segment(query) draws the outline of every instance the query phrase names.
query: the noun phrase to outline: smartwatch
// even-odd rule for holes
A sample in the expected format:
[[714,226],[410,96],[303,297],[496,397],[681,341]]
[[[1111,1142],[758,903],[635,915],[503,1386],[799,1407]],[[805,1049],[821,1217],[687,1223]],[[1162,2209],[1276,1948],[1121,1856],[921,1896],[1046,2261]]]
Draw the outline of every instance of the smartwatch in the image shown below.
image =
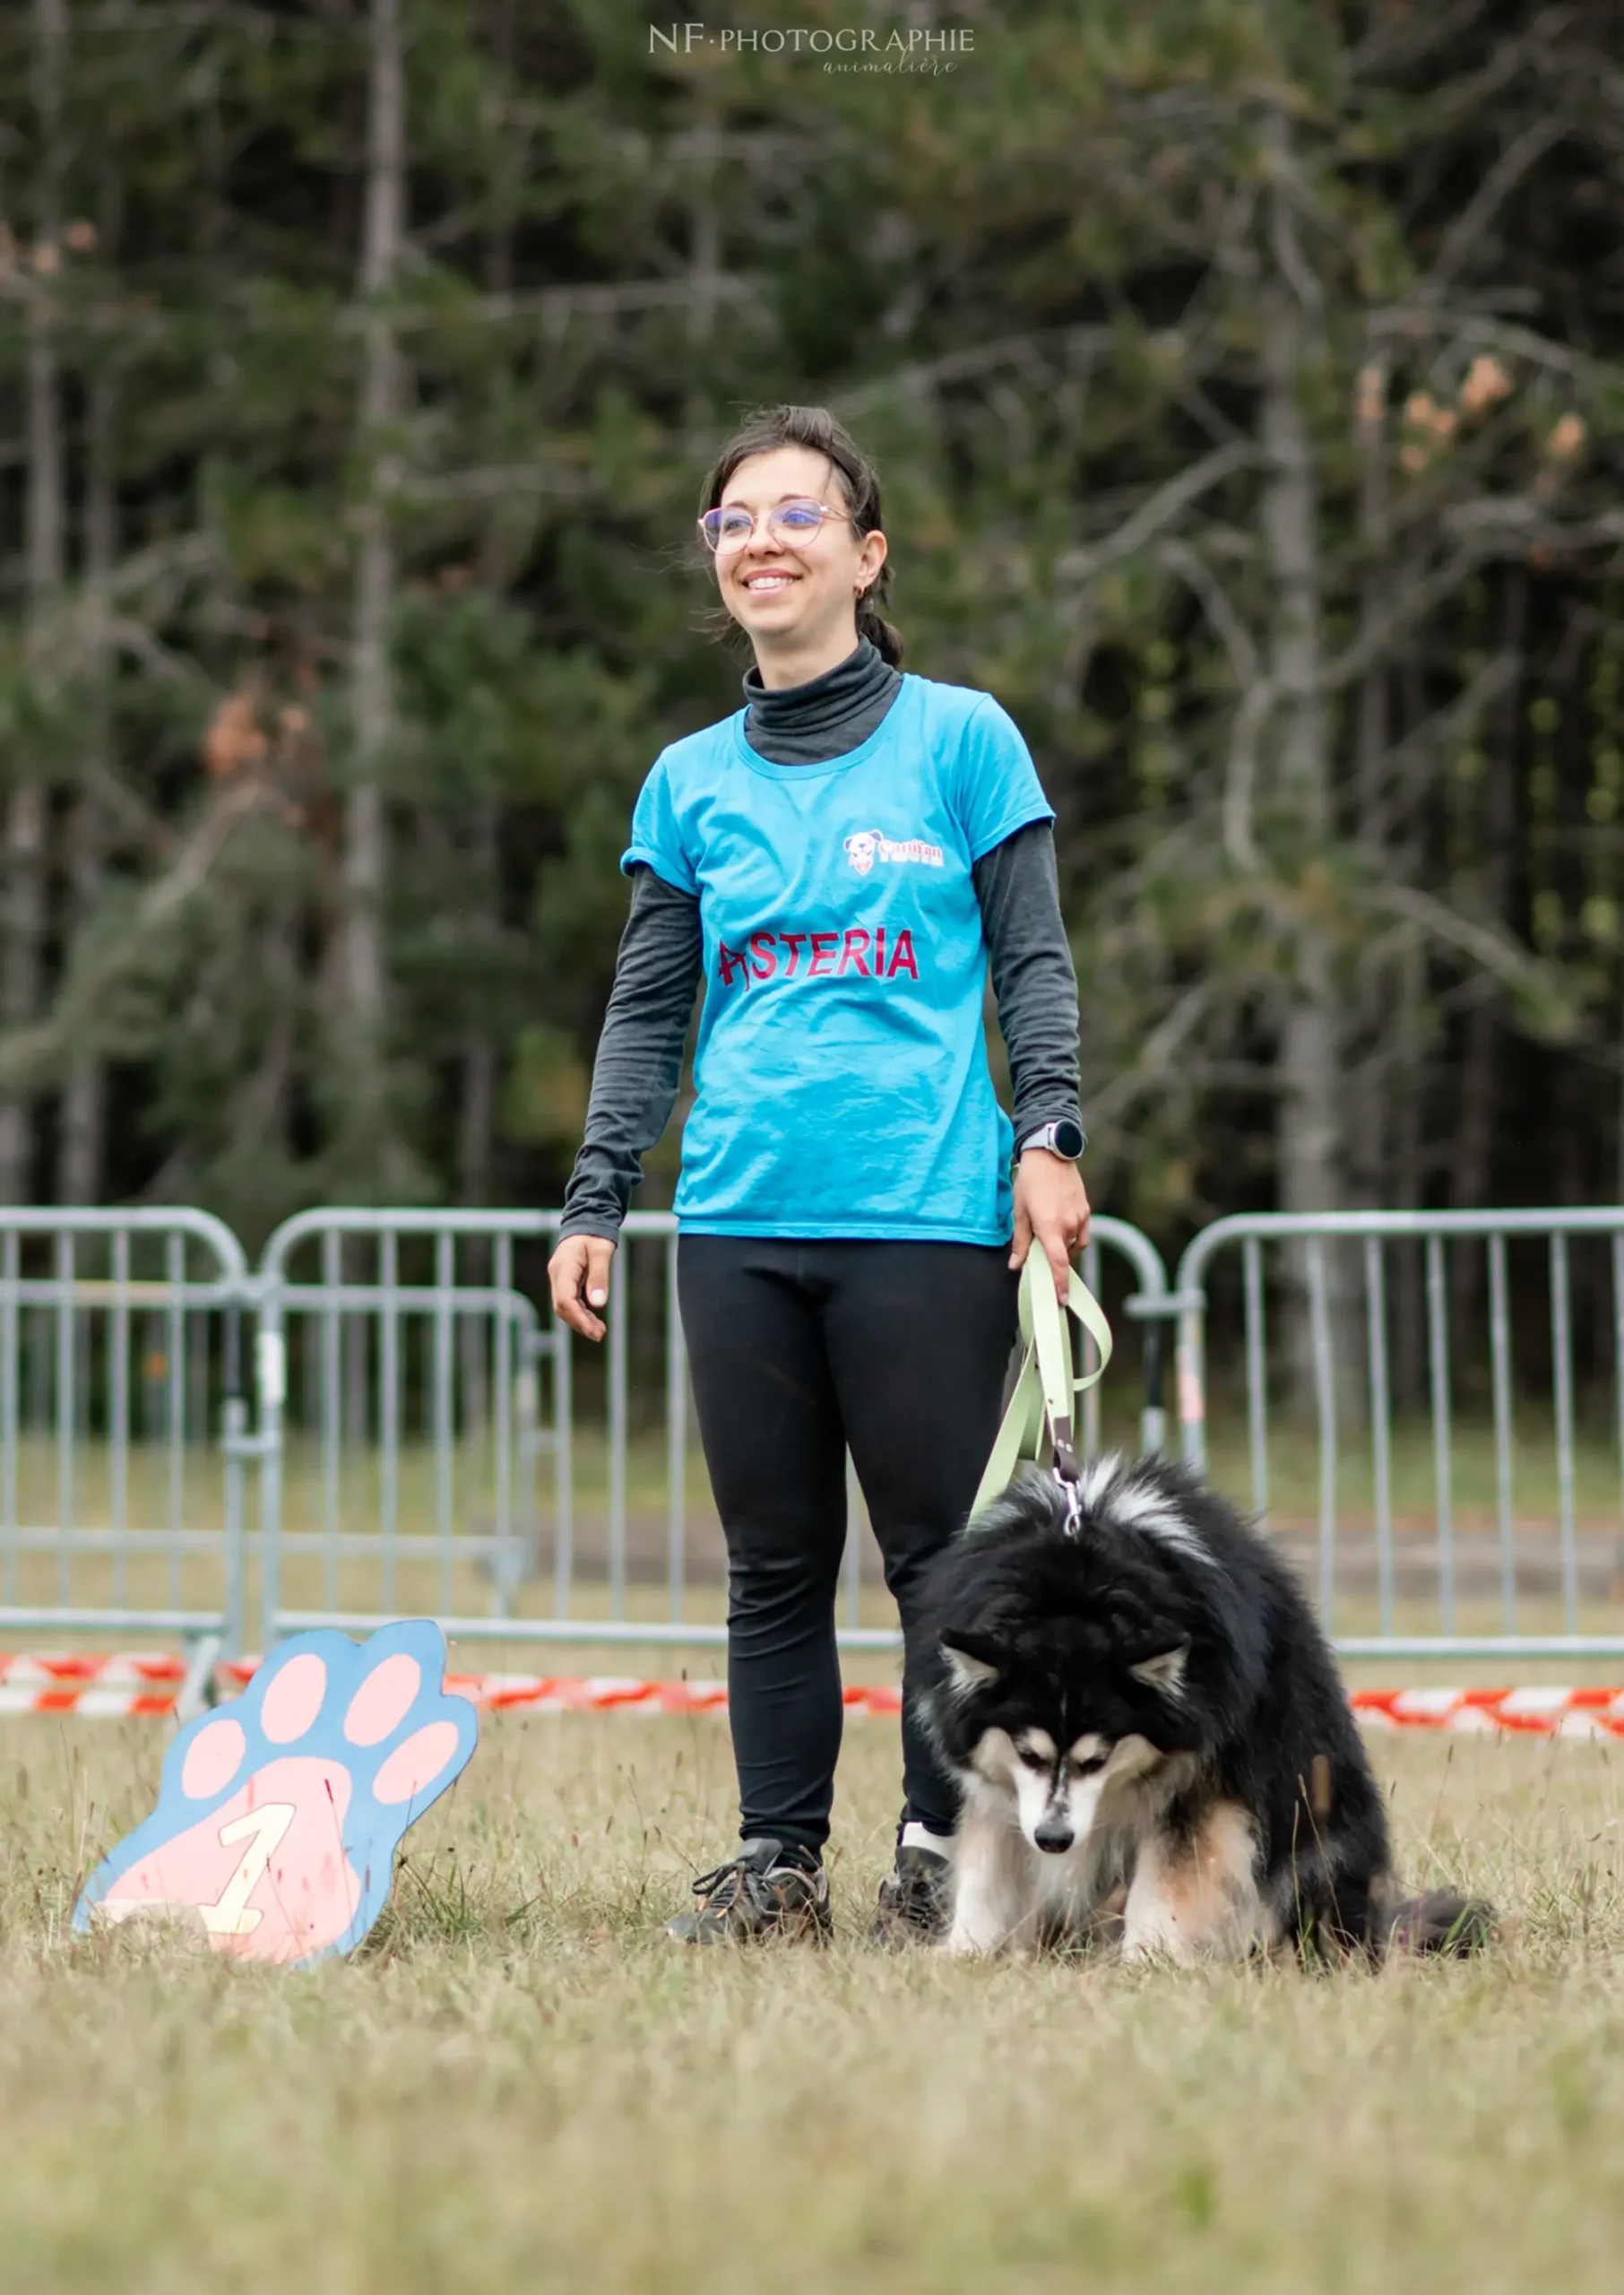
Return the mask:
[[1080,1124],[1068,1116],[1044,1124],[1032,1130],[1019,1143],[1018,1153],[1023,1154],[1031,1148],[1041,1148],[1066,1159],[1074,1161],[1079,1158],[1086,1144],[1086,1135]]

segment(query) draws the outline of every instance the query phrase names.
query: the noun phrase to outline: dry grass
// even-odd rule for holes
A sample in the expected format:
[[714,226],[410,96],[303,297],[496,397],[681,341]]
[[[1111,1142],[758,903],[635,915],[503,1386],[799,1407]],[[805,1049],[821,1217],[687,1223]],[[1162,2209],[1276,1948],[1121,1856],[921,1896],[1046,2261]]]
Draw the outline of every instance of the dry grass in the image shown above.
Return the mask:
[[842,1930],[834,1949],[684,1955],[658,1927],[731,1833],[731,1771],[721,1722],[510,1717],[490,1722],[466,1779],[417,1831],[382,1934],[357,1962],[293,1978],[230,1967],[124,1931],[82,1945],[63,1940],[75,1873],[149,1804],[164,1740],[153,1725],[0,1726],[0,2092],[4,2100],[0,2279],[10,2295],[161,2295],[198,2286],[331,2291],[742,2290],[1178,2289],[1578,2294],[1617,2287],[1624,2196],[1615,2135],[1624,2110],[1624,1929],[1618,1756],[1589,1745],[1377,1739],[1408,1871],[1481,1887],[1507,1909],[1502,1943],[1481,1964],[1312,1979],[1293,1972],[963,1966],[870,1953],[860,1934],[887,1847],[897,1758],[892,1725],[854,1721],[848,1731],[835,1883]]

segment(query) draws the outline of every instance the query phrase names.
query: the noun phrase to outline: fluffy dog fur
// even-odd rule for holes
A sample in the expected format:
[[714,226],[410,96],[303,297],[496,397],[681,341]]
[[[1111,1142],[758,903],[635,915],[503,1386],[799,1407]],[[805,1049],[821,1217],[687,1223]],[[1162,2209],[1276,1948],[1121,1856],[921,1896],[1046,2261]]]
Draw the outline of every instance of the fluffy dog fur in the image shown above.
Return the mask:
[[1399,1901],[1383,1803],[1326,1642],[1289,1567],[1226,1502],[1170,1461],[1110,1455],[1084,1468],[1080,1526],[1068,1533],[1064,1500],[1051,1478],[1029,1473],[937,1557],[929,1586],[933,1657],[918,1705],[943,1758],[963,1788],[947,1950],[963,1954],[1115,1934],[1126,1956],[1229,1957],[1294,1947],[1319,1953],[1472,1948],[1490,1932],[1489,1908],[1442,1892]]

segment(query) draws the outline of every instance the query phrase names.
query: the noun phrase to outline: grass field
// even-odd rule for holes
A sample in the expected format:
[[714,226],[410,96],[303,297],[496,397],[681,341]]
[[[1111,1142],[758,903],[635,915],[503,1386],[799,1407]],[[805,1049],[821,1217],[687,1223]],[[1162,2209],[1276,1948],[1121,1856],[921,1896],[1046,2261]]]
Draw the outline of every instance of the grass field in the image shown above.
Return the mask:
[[1617,2289],[1624,2225],[1624,1922],[1620,1754],[1588,1744],[1375,1738],[1407,1874],[1465,1882],[1505,1908],[1501,1942],[1481,1964],[1351,1974],[957,1964],[870,1952],[860,1932],[889,1844],[897,1761],[894,1724],[852,1721],[842,1766],[834,1876],[841,1930],[834,1948],[685,1955],[658,1928],[732,1834],[732,1781],[725,1723],[508,1716],[489,1720],[466,1777],[415,1832],[383,1927],[358,1961],[296,1977],[232,1967],[130,1929],[78,1944],[64,1936],[77,1875],[150,1805],[166,1736],[159,1725],[0,1724],[0,2282],[10,2295],[160,2295],[206,2286],[337,2295],[462,2290],[668,2291],[1074,2289],[1577,2295]]

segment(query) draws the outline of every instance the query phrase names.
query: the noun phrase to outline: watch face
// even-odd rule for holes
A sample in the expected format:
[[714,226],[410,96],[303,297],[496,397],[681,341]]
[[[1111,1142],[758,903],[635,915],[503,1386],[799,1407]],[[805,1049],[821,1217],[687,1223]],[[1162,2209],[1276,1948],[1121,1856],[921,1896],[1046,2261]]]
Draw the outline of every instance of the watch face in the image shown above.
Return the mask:
[[1067,1119],[1061,1119],[1054,1125],[1055,1146],[1058,1153],[1069,1158],[1075,1158],[1081,1155],[1084,1143],[1084,1135],[1080,1126]]

